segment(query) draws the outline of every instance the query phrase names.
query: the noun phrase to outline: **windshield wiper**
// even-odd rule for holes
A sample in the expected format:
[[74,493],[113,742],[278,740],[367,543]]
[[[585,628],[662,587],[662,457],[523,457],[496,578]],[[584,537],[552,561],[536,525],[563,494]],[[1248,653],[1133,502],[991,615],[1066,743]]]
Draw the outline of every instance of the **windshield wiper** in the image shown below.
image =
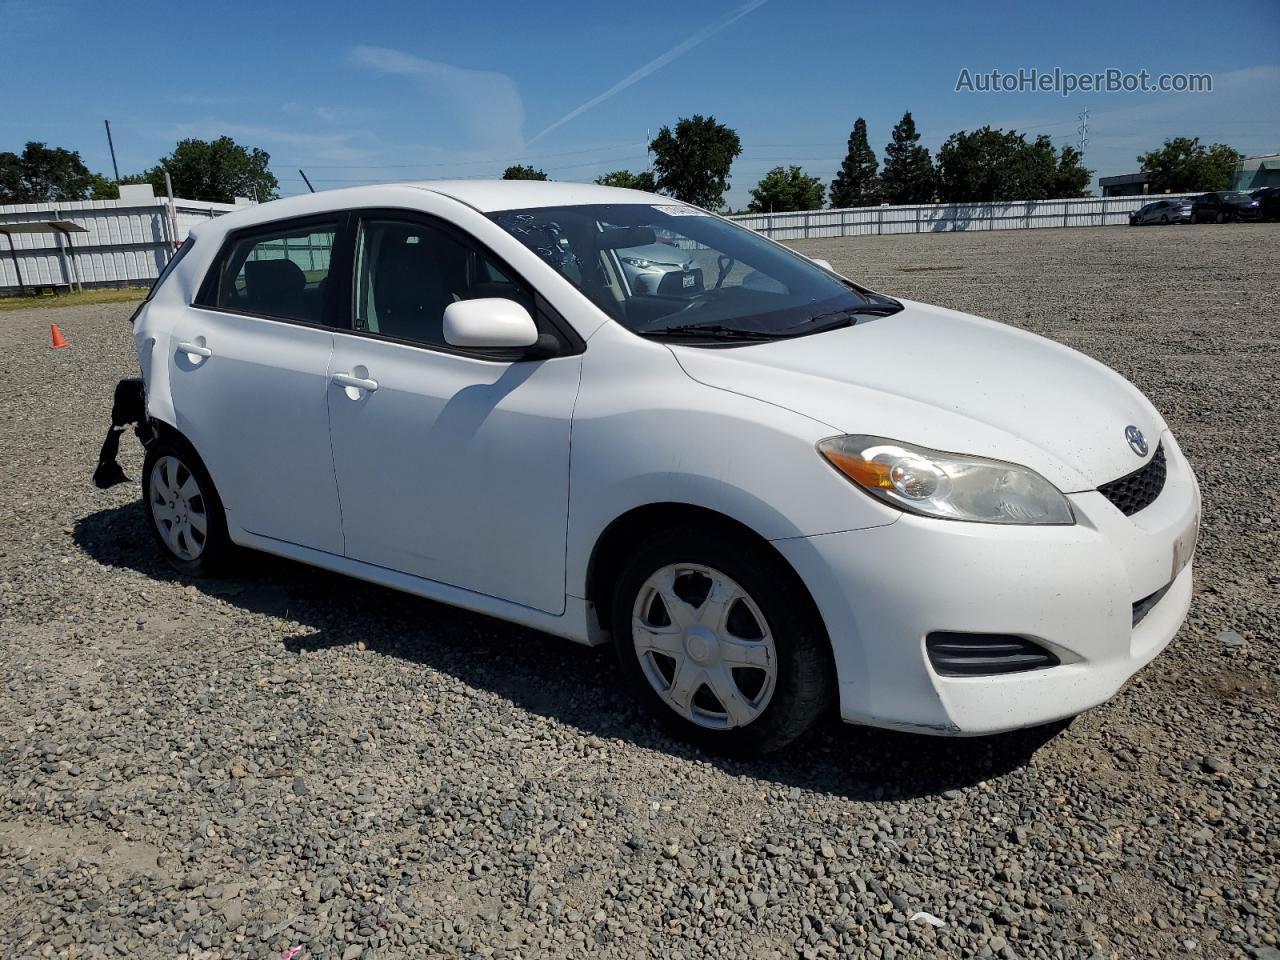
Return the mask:
[[773,340],[775,335],[764,332],[726,326],[721,324],[687,324],[645,331],[642,331],[645,336],[658,336],[688,339],[712,339],[758,341]]
[[885,317],[896,313],[904,308],[898,303],[873,304],[869,303],[815,315],[782,330],[791,331],[805,328],[804,333],[815,333],[852,325],[858,317],[867,316]]

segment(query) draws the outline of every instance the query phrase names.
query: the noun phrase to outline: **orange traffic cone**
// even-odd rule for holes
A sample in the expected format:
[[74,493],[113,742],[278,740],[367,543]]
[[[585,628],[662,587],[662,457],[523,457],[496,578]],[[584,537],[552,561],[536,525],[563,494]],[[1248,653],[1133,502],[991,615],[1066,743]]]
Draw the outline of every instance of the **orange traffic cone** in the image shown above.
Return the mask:
[[51,324],[51,346],[54,350],[68,347],[69,345],[56,324]]

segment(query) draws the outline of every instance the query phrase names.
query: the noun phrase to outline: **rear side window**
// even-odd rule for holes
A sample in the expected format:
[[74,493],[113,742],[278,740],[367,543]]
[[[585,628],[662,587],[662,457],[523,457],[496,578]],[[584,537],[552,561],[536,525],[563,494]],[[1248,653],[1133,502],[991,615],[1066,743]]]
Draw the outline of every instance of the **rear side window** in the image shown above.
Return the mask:
[[335,221],[254,234],[235,241],[222,259],[220,276],[212,305],[224,309],[267,317],[321,324],[325,323],[325,300],[335,240],[339,228]]
[[194,245],[194,239],[188,236],[162,270],[148,292],[144,302],[151,300],[162,285],[175,269],[183,258]]

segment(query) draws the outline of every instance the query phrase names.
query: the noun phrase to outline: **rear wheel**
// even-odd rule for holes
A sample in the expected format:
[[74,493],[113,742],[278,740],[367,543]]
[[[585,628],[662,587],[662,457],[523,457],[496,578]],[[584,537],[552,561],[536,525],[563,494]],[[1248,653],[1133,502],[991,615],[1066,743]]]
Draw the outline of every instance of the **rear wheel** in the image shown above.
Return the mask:
[[1217,212],[1215,219],[1216,224],[1223,224],[1225,221],[1225,216],[1223,212]]
[[622,671],[638,697],[670,732],[711,751],[738,754],[760,754],[774,751],[807,731],[834,698],[834,673],[827,636],[809,598],[791,571],[757,544],[712,530],[660,532],[642,544],[623,570],[614,599],[613,620],[615,645]]
[[143,498],[151,529],[167,561],[179,572],[192,576],[207,576],[216,573],[227,559],[232,547],[227,533],[224,511],[212,481],[195,451],[175,438],[162,436],[148,445],[143,471]]

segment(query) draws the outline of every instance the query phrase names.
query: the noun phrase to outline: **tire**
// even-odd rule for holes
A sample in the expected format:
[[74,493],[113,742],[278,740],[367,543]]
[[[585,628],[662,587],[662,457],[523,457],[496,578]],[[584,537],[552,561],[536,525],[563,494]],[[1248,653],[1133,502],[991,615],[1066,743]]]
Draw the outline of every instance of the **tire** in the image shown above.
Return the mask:
[[187,576],[198,577],[212,576],[224,569],[233,549],[226,527],[225,513],[213,482],[195,450],[179,438],[163,434],[148,445],[142,473],[142,488],[144,507],[152,533],[165,558],[174,569]]
[[1162,214],[1160,220],[1161,225],[1168,225],[1169,219],[1167,215]]
[[1218,224],[1223,224],[1225,221],[1225,214],[1219,211],[1216,215],[1215,222]]
[[[804,588],[783,561],[747,538],[713,528],[661,531],[642,542],[623,567],[615,591],[612,614],[614,644],[625,683],[668,732],[711,752],[742,756],[762,755],[776,750],[807,732],[835,700],[834,666],[825,629]],[[716,596],[728,598],[728,605],[714,602]]]

